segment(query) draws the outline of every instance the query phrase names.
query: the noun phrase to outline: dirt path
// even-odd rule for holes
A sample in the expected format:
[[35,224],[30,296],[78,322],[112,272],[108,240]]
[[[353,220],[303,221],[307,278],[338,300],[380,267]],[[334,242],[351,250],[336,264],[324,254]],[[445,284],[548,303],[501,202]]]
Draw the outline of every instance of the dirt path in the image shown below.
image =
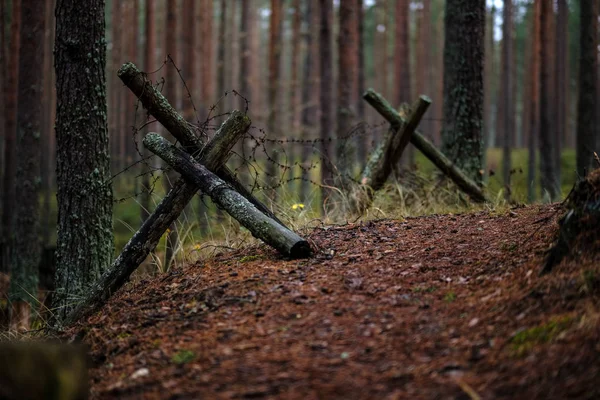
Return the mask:
[[308,236],[322,250],[315,259],[287,262],[263,247],[223,254],[202,264],[187,267],[128,287],[119,293],[104,310],[77,328],[91,347],[95,366],[91,371],[93,398],[387,398],[391,399],[548,398],[600,398],[600,301],[600,258],[563,262],[552,275],[540,278],[538,272],[543,254],[550,244],[556,225],[556,206],[530,206],[495,215],[484,213],[411,218],[404,221],[387,220],[313,230]]

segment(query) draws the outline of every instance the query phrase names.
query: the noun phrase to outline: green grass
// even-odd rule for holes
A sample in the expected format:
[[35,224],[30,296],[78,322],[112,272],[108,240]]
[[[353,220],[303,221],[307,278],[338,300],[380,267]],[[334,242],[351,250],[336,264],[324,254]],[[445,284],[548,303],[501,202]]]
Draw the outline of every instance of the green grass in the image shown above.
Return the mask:
[[[452,213],[481,208],[472,204],[450,183],[440,183],[436,168],[420,153],[415,151],[416,172],[409,176],[402,176],[400,185],[393,180],[375,196],[374,203],[363,219],[387,217],[399,218],[409,215],[422,215],[438,213]],[[197,196],[186,209],[177,224],[183,243],[178,252],[179,260],[184,256],[199,257],[207,251],[213,251],[220,246],[232,247],[253,241],[250,234],[236,222],[227,216],[216,219],[216,207],[207,199],[208,208],[204,208],[201,215],[199,204],[201,200]],[[276,204],[266,203],[294,230],[307,226],[313,226],[321,223],[346,222],[345,218],[320,215],[324,200],[330,210],[341,209],[341,205],[335,203],[336,196],[322,197],[320,186],[309,185],[309,198],[300,199],[300,186],[302,182],[298,180],[283,185],[278,189],[279,196]],[[124,173],[116,178],[113,189],[115,201],[113,211],[113,224],[115,239],[115,255],[120,253],[123,247],[141,225],[140,204],[134,195],[137,191],[135,175]],[[492,207],[503,206],[502,149],[489,149],[487,156],[487,171],[492,170],[496,173],[486,179],[486,191],[494,203]],[[516,170],[511,179],[512,199],[519,203],[527,203],[527,166],[528,156],[527,149],[517,149],[512,152],[512,168]],[[567,149],[561,155],[561,185],[563,197],[569,192],[575,181],[575,150]],[[56,195],[51,197],[50,221],[52,225],[50,245],[56,243],[56,228],[57,212]],[[158,181],[151,196],[152,209],[165,196],[162,186]],[[320,168],[313,168],[309,178],[316,182],[320,181]],[[164,236],[157,247],[159,253],[164,251]],[[539,183],[536,183],[537,198],[541,199]],[[258,192],[257,196],[265,201],[264,193]],[[539,181],[539,166],[536,174]]]

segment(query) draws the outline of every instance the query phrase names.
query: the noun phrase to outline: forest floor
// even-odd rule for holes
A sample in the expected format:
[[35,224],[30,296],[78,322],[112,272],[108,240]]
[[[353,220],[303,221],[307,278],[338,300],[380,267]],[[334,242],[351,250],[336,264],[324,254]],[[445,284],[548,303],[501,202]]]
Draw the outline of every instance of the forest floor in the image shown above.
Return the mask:
[[437,399],[522,398],[600,398],[600,258],[596,253],[561,262],[550,275],[538,276],[546,251],[552,243],[561,211],[557,205],[516,207],[499,213],[483,212],[364,222],[339,226],[324,226],[304,232],[318,252],[313,259],[286,261],[264,246],[224,252],[210,259],[127,285],[99,312],[73,328],[69,334],[81,336],[91,350],[93,365],[90,374],[92,398],[283,398],[302,399],[327,398]]

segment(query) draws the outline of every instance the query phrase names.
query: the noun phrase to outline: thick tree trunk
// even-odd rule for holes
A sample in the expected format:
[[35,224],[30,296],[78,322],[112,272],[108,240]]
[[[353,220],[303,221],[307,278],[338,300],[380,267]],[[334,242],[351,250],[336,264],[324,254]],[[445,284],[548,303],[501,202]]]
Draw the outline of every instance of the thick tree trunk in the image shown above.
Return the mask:
[[210,196],[213,201],[220,206],[245,227],[256,237],[262,240],[276,249],[284,255],[293,258],[302,258],[310,256],[311,250],[308,242],[282,225],[271,219],[262,213],[244,197],[230,187],[222,180],[203,165],[195,161],[191,155],[172,145],[158,134],[149,133],[144,139],[144,144],[185,177],[186,181],[191,182],[204,192]]
[[[199,188],[193,184],[188,184],[181,178],[174,183],[173,187],[167,195],[157,206],[153,213],[146,219],[140,228],[128,242],[119,256],[113,263],[109,271],[100,278],[85,298],[71,314],[66,322],[66,326],[73,323],[82,317],[92,312],[102,305],[121,287],[126,283],[130,276],[155,248],[163,234],[179,216]],[[198,161],[204,165],[210,170],[221,170],[229,155],[229,151],[235,143],[250,127],[250,120],[240,112],[234,112],[212,139],[204,148],[202,153],[196,152]]]
[[597,0],[580,0],[580,48],[579,71],[579,96],[577,110],[577,174],[583,177],[586,171],[590,171],[594,162],[593,151],[600,151],[596,147],[596,140],[598,132],[596,111],[597,97],[597,56],[598,52],[597,47]]
[[[464,192],[471,197],[474,202],[486,202],[487,200],[480,187],[467,175],[441,152],[419,132],[415,130],[410,137],[410,142],[420,151]],[[406,123],[400,115],[382,96],[371,89],[368,89],[363,98],[382,115],[387,120],[394,126],[402,126]]]
[[61,321],[72,310],[77,300],[84,296],[90,287],[110,265],[113,251],[112,210],[112,195],[106,113],[106,83],[104,74],[106,61],[105,24],[104,20],[105,4],[104,0],[88,0],[84,8],[78,0],[57,0],[56,13],[56,24],[55,65],[57,77],[57,111],[56,126],[57,138],[58,226],[56,291],[54,295],[54,309],[56,317]]
[[445,154],[474,181],[478,184],[482,182],[482,176],[483,142],[482,138],[483,112],[483,76],[484,26],[485,0],[447,0],[445,10],[444,82],[444,115],[443,142],[442,149]]
[[[17,131],[17,159],[14,219],[11,253],[11,274],[9,298],[13,304],[20,302],[35,306],[38,302],[37,296],[38,282],[38,268],[40,253],[39,224],[40,154],[40,134],[42,117],[43,63],[39,63],[39,55],[43,53],[45,4],[36,0],[23,0],[21,4],[22,18],[20,33],[18,104]],[[25,326],[12,325],[18,329],[29,329],[29,321],[23,318]],[[13,313],[11,319],[23,317]],[[24,310],[28,307],[17,307],[13,310]],[[26,316],[30,314],[27,309]]]

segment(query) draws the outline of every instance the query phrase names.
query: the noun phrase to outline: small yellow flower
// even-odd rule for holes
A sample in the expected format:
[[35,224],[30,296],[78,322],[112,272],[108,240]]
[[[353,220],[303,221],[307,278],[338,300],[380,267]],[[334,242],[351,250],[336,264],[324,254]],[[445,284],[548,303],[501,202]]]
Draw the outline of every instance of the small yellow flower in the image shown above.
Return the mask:
[[302,209],[305,207],[303,203],[296,203],[292,205],[292,208],[293,210]]

